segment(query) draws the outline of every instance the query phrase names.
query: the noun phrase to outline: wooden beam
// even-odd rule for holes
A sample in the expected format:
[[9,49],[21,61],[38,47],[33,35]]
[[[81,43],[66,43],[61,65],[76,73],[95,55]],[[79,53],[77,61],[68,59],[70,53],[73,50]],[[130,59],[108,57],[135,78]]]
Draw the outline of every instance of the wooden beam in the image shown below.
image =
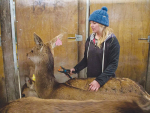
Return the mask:
[[[6,103],[6,96],[5,83],[4,75],[3,68],[3,63],[2,50],[0,46],[0,108],[4,106]],[[0,22],[0,38],[1,36],[1,20]],[[1,13],[1,8],[0,10],[0,15]],[[0,45],[1,47],[1,43],[0,41]],[[1,5],[1,0],[0,3]],[[1,15],[0,17],[1,19]]]
[[14,100],[18,98],[19,98],[19,94],[17,82],[17,76],[15,74],[15,69],[14,62],[13,51],[12,34],[11,20],[10,7],[10,0],[1,0],[1,39],[3,54],[4,70],[5,80],[6,94],[7,102]]
[[[78,3],[79,1],[78,5],[79,3],[78,14],[79,14],[78,19],[78,34],[81,35],[82,35],[83,39],[83,41],[78,42],[78,62],[80,62],[84,56],[85,45],[86,39],[86,13],[87,9],[86,11],[87,5],[87,0],[79,0]],[[82,69],[84,70],[80,71],[79,76],[79,78],[86,78],[87,77],[86,74],[86,69]]]
[[[150,46],[149,44],[149,48],[148,59],[148,66],[147,71],[146,84],[146,90],[150,95]],[[150,38],[150,33],[149,36]]]

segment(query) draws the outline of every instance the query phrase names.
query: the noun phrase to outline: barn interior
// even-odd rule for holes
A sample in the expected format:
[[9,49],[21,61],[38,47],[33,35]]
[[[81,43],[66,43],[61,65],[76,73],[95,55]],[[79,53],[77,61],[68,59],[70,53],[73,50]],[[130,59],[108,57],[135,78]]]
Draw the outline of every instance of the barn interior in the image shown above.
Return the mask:
[[[110,25],[120,44],[120,54],[118,67],[116,73],[117,77],[129,78],[139,83],[150,95],[150,52],[149,48],[150,36],[150,0],[1,0],[0,3],[1,7],[0,12],[1,12],[0,31],[0,106],[3,106],[5,103],[21,98],[21,89],[25,83],[25,77],[32,77],[34,73],[34,66],[32,62],[27,58],[26,54],[35,46],[33,34],[35,33],[42,38],[43,42],[46,43],[60,34],[63,34],[62,41],[62,45],[54,48],[54,75],[58,82],[62,83],[70,79],[64,74],[58,72],[59,67],[62,66],[69,69],[74,66],[80,61],[82,60],[84,53],[84,46],[85,42],[88,37],[92,32],[89,25],[88,18],[91,13],[96,10],[101,8],[102,6],[106,6],[108,8],[109,20]],[[73,75],[73,77],[80,78],[86,78],[86,68],[78,74]]]

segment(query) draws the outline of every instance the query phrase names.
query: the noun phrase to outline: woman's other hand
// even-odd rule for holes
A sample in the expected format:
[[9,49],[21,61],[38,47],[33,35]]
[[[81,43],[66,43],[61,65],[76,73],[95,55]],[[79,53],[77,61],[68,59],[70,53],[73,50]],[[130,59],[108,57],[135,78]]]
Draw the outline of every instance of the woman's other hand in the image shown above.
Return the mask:
[[89,90],[92,91],[98,91],[99,87],[100,89],[100,84],[95,80],[89,84]]

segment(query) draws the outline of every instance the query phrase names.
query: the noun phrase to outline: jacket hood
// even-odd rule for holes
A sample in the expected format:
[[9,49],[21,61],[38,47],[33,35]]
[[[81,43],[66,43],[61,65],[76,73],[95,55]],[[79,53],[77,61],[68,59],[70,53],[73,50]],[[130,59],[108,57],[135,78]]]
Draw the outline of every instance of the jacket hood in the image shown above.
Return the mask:
[[[104,42],[105,42],[111,38],[116,36],[112,33],[113,34],[109,34],[105,40]],[[92,33],[90,37],[90,41],[94,39],[95,35],[95,33]]]
[[109,34],[105,41],[103,42],[105,42],[116,35],[112,34]]

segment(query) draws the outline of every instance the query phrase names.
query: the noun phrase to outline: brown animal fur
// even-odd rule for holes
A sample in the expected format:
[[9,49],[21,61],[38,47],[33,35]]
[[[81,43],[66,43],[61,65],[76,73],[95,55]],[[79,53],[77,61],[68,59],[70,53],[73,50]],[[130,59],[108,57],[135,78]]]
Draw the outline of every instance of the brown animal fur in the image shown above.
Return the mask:
[[27,82],[23,85],[22,90],[22,97],[38,97],[38,96],[35,89],[34,81],[28,77],[27,76],[25,82]]
[[32,49],[30,53],[27,54],[28,58],[32,60],[35,65],[35,72],[36,80],[35,84],[36,90],[37,93],[40,98],[62,99],[77,100],[86,100],[90,99],[101,100],[135,100],[141,102],[145,102],[149,101],[150,98],[148,94],[137,84],[133,81],[129,79],[123,78],[114,78],[110,79],[103,87],[102,86],[98,92],[91,92],[87,90],[88,86],[89,83],[94,80],[94,78],[82,79],[74,79],[69,81],[65,84],[60,84],[55,81],[54,74],[54,61],[52,53],[50,47],[46,44],[43,43],[39,36],[38,36],[34,34],[34,38],[36,43],[36,46]]
[[89,100],[85,101],[67,100],[49,99],[42,99],[34,97],[35,98],[27,97],[29,98],[19,99],[17,100],[9,103],[4,107],[1,110],[0,108],[0,113],[148,113],[149,111],[146,112],[146,111],[141,108],[134,102],[125,100],[126,101],[103,101]]

